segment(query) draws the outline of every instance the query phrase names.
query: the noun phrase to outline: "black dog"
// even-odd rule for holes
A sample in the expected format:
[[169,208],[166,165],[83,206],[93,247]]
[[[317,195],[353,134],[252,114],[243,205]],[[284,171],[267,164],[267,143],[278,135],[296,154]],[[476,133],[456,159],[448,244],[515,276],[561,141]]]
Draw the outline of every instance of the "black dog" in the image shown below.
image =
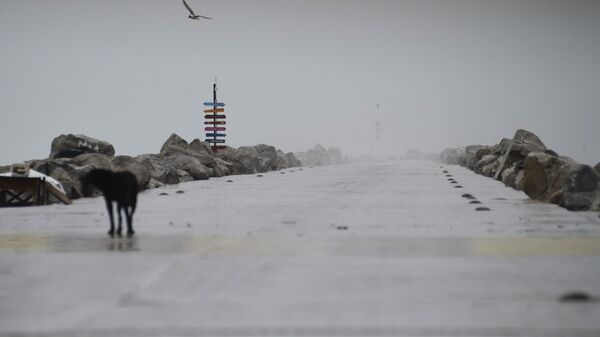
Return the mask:
[[133,225],[133,214],[135,210],[137,201],[138,185],[137,179],[131,172],[125,171],[117,172],[101,169],[92,169],[88,174],[83,177],[82,182],[89,184],[102,191],[106,204],[110,219],[110,229],[108,234],[113,237],[115,232],[114,226],[113,213],[113,202],[117,202],[118,222],[117,235],[121,236],[121,224],[122,220],[121,213],[122,209],[125,214],[127,222],[127,235],[130,236],[134,234]]

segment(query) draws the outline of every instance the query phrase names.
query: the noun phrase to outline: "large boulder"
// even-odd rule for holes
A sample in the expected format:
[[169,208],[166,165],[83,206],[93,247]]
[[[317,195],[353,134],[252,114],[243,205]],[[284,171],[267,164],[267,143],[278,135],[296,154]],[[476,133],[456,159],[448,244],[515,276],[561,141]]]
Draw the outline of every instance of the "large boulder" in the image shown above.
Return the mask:
[[589,209],[594,199],[593,194],[587,192],[594,192],[598,191],[598,185],[600,181],[600,176],[591,166],[580,164],[569,158],[563,157],[558,157],[545,153],[539,152],[529,153],[525,161],[525,172],[523,180],[523,189],[532,199],[545,200],[573,209]]
[[598,163],[594,166],[594,168],[599,175],[600,173],[600,162]]
[[235,174],[233,175],[242,174],[248,174],[255,173],[255,169],[253,163],[250,161],[243,161],[238,157],[237,150],[230,147],[226,147],[218,151],[215,154],[218,158],[226,162],[229,170],[229,174]]
[[175,133],[172,133],[168,138],[163,144],[160,150],[160,155],[165,157],[178,153],[190,154],[186,152],[191,151],[191,149],[187,141],[186,141]]
[[255,148],[259,156],[260,161],[262,167],[266,168],[266,171],[279,170],[287,167],[286,165],[285,158],[278,152],[274,146],[263,144],[257,144]]
[[[90,165],[83,168],[79,165],[77,163],[74,158],[58,158],[56,159],[51,159],[33,160],[27,163],[32,169],[52,177],[59,181],[63,186],[68,197],[72,199],[80,198],[83,196],[87,196],[85,192],[82,191],[80,179],[85,172],[85,170],[89,170],[93,167]],[[88,195],[92,195],[91,191]]]
[[491,153],[499,157],[501,156],[508,151],[509,148],[512,143],[512,139],[504,138],[499,142],[499,143],[490,147],[490,149]]
[[499,164],[495,174],[495,179],[501,180],[502,172],[517,163],[519,165],[523,165],[525,159],[530,152],[545,152],[546,148],[540,139],[533,133],[522,129],[516,131],[511,143],[506,151],[499,160]]
[[288,167],[298,167],[302,166],[302,164],[296,157],[293,152],[289,152],[285,154],[286,159],[288,163]]
[[465,157],[466,167],[473,170],[476,164],[481,160],[483,156],[491,153],[489,147],[481,145],[470,145],[465,147]]
[[243,146],[234,150],[235,158],[241,163],[245,170],[249,173],[262,172],[266,172],[267,169],[259,158],[259,154],[255,147],[247,146]]
[[[174,166],[176,169],[185,171],[195,180],[204,180],[209,178],[212,171],[211,169],[203,165],[200,160],[192,156],[180,153],[176,153],[169,156],[165,157],[165,160]],[[181,181],[181,175],[180,178]]]
[[492,154],[488,154],[486,155],[485,155],[474,165],[473,170],[475,173],[482,174],[489,176],[488,174],[484,174],[483,171],[484,167],[486,167],[492,164],[496,163],[493,167],[493,171],[497,167],[497,163],[498,158],[496,155]]
[[199,141],[195,142],[193,147],[180,137],[177,134],[173,133],[164,143],[160,151],[160,156],[167,157],[176,154],[182,154],[194,157],[200,161],[204,165],[208,167],[214,167],[216,163],[214,159],[210,153],[201,145]]
[[112,163],[115,171],[128,171],[134,174],[137,180],[139,190],[145,190],[151,178],[151,167],[140,162],[136,158],[129,156],[121,155],[113,158]]
[[162,184],[176,184],[180,182],[178,173],[176,168],[161,156],[154,154],[146,154],[135,157],[137,162],[138,162],[150,172],[151,181],[155,180],[149,188],[159,186]]
[[216,165],[212,168],[212,172],[211,177],[221,177],[226,176],[232,174],[233,170],[233,164],[224,160],[220,158],[214,158]]
[[51,147],[51,151],[49,158],[53,159],[58,158],[72,158],[87,153],[99,153],[110,157],[114,156],[115,152],[114,148],[110,143],[83,135],[64,134],[57,137],[52,141]]
[[591,192],[566,192],[562,194],[558,203],[560,206],[573,211],[580,211],[585,210],[600,211],[600,191],[595,191]]
[[202,141],[196,138],[189,144],[191,148],[195,151],[208,154],[208,155],[213,156],[214,156],[214,152],[212,148],[209,143],[205,142]]
[[111,158],[105,155],[97,153],[89,153],[87,154],[83,154],[73,158],[73,163],[80,167],[89,166],[93,168],[101,169],[112,170],[112,162]]

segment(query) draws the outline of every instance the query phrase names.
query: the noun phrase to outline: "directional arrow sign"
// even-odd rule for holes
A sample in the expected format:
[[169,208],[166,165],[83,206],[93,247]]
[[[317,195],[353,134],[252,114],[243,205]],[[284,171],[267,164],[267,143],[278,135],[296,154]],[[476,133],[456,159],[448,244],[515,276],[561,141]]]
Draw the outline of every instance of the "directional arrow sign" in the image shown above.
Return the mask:
[[210,106],[217,107],[217,106],[221,107],[225,106],[225,103],[215,102],[204,102],[203,104],[206,106]]
[[227,123],[224,121],[205,121],[204,124],[209,125],[224,125]]
[[227,129],[224,127],[207,127],[203,130],[208,131],[224,131]]
[[204,110],[205,113],[215,113],[224,112],[224,108],[218,108],[216,109],[212,109]]
[[205,142],[214,143],[225,143],[225,140],[223,139],[205,139]]
[[205,137],[224,137],[227,135],[223,133],[207,133],[206,132]]
[[224,115],[205,115],[205,119],[224,119],[227,117]]

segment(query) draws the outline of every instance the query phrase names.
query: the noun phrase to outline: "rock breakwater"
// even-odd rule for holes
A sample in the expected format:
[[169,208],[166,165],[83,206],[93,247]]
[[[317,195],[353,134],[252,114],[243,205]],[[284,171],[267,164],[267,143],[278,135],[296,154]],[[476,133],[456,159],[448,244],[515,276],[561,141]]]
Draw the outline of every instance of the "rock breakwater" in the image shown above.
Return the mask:
[[440,156],[441,161],[446,164],[459,165],[466,167],[475,172],[501,181],[506,185],[525,192],[530,198],[550,202],[571,210],[587,210],[600,211],[600,162],[594,167],[576,162],[571,158],[560,155],[546,146],[539,137],[530,131],[519,129],[511,139],[505,138],[495,145],[471,145],[463,147],[445,149]]

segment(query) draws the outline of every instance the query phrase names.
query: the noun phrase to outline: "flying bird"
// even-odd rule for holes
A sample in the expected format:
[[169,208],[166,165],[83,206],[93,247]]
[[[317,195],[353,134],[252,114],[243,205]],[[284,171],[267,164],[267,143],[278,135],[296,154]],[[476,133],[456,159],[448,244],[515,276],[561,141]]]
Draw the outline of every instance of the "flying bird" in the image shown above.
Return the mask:
[[191,8],[186,2],[187,1],[183,0],[183,3],[184,5],[190,13],[190,14],[188,17],[188,18],[196,20],[199,20],[199,18],[209,19],[213,19],[212,18],[200,15],[196,15]]

